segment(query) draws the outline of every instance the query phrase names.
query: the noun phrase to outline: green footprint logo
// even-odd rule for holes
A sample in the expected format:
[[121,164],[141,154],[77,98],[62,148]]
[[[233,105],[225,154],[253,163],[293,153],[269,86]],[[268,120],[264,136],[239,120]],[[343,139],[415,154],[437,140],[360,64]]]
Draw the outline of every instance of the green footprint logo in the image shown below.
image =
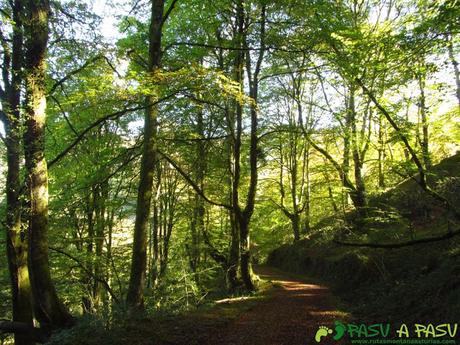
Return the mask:
[[321,342],[322,338],[330,334],[332,334],[333,331],[327,327],[325,326],[319,326],[319,328],[317,332],[316,331],[315,340],[318,344],[319,343]]
[[346,330],[346,326],[339,321],[335,321],[335,330],[336,334],[334,335],[333,339],[337,341],[341,339],[344,335]]

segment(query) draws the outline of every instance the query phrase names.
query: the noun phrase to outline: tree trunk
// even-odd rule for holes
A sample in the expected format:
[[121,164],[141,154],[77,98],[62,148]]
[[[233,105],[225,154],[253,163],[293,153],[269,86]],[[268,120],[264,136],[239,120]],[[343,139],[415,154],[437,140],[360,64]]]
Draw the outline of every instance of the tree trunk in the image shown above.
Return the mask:
[[160,251],[159,234],[160,230],[159,211],[159,205],[158,196],[160,187],[161,175],[158,168],[157,177],[157,182],[155,190],[155,194],[153,202],[153,214],[151,230],[151,239],[150,239],[152,251],[150,261],[151,259],[149,278],[150,283],[147,285],[150,287],[155,287],[158,282],[159,273],[158,269],[158,265],[160,254],[159,249]]
[[350,86],[350,95],[348,104],[349,122],[350,127],[351,145],[355,182],[355,189],[349,193],[360,218],[366,217],[367,210],[366,212],[367,202],[366,193],[364,180],[362,174],[363,163],[358,143],[357,122],[355,99],[355,86]]
[[447,42],[447,45],[449,57],[454,70],[454,74],[456,85],[456,96],[458,101],[459,111],[460,109],[460,75],[459,64],[455,57],[453,46],[453,38],[452,36],[449,38],[448,34],[446,38]]
[[178,198],[177,194],[178,186],[178,178],[175,171],[166,165],[163,166],[164,174],[161,199],[162,206],[161,211],[163,220],[162,224],[161,239],[162,251],[161,249],[160,264],[159,277],[163,277],[166,273],[168,267],[169,257],[170,241],[175,222],[176,209]]
[[309,143],[305,140],[304,157],[303,155],[304,165],[304,180],[305,185],[304,198],[305,198],[304,203],[305,204],[304,211],[305,215],[304,217],[304,221],[302,229],[304,234],[306,234],[310,231],[311,225],[310,226],[311,218],[311,189],[310,166],[310,147]]
[[[28,255],[27,236],[22,228],[21,215],[21,204],[19,195],[20,185],[19,180],[20,158],[19,154],[20,150],[19,127],[14,125],[6,129],[7,153],[7,164],[8,166],[6,188],[7,210],[6,218],[7,236],[7,251],[12,293],[13,321],[22,322],[26,323],[32,327],[33,321],[31,299],[31,290],[27,260]],[[15,345],[33,344],[34,342],[26,336],[19,334],[15,334]]]
[[384,167],[386,154],[385,153],[384,127],[383,119],[381,115],[379,117],[379,121],[378,126],[379,124],[378,135],[378,184],[379,188],[384,189],[386,185],[385,180]]
[[344,208],[349,205],[349,194],[350,190],[347,179],[348,179],[350,167],[350,146],[351,141],[350,139],[351,135],[350,130],[352,118],[351,117],[352,115],[349,110],[347,105],[344,133],[343,142],[343,148],[342,171],[342,184],[345,192],[342,193],[342,207]]
[[293,230],[294,237],[294,241],[299,241],[300,239],[300,217],[299,213],[293,213],[291,217],[290,218]]
[[300,229],[299,208],[299,204],[297,195],[298,191],[298,160],[297,153],[298,137],[296,129],[289,141],[290,150],[289,154],[288,161],[290,172],[290,181],[291,183],[290,188],[292,204],[292,216],[290,217],[292,225],[294,237],[294,241],[298,241],[300,238]]
[[[108,198],[108,194],[109,182],[106,180],[96,187],[95,203],[96,223],[96,231],[95,250],[96,258],[94,272],[95,277],[101,279],[105,276],[103,254],[103,249],[105,237],[106,219],[106,202]],[[94,278],[93,289],[93,302],[96,311],[100,309],[103,299],[102,292],[103,294],[101,282]]]
[[425,92],[425,77],[424,72],[418,72],[418,80],[420,91],[419,104],[420,122],[422,126],[422,136],[420,142],[425,169],[429,170],[431,166],[431,159],[429,151],[429,126],[428,121],[426,101]]
[[[109,213],[107,228],[107,239],[106,252],[105,263],[106,267],[105,278],[109,286],[112,286],[112,282],[113,278],[112,277],[113,271],[112,267],[113,259],[112,251],[113,241],[113,231],[115,215],[115,207],[112,207]],[[107,307],[109,312],[111,312],[111,308],[113,300],[112,296],[109,294],[107,297]],[[112,200],[115,200],[119,192],[116,192]]]
[[[96,187],[92,186],[90,192],[86,198],[85,212],[86,214],[87,231],[86,250],[88,257],[93,258],[93,243],[95,234],[94,221],[95,192],[95,188]],[[92,291],[92,278],[86,273],[82,279],[82,283],[86,286],[86,294],[82,296],[82,305],[84,313],[91,313],[94,311],[93,306],[93,302],[91,293]],[[86,268],[88,272],[93,272],[93,265],[92,260],[89,260]]]
[[226,279],[228,287],[232,290],[236,289],[239,284],[237,276],[240,259],[240,242],[239,238],[240,234],[238,226],[238,222],[235,220],[235,216],[233,212],[230,215],[230,224],[231,238],[230,249],[227,266]]
[[204,215],[205,217],[205,209],[204,202],[199,195],[195,194],[193,202],[194,204],[193,215],[190,228],[191,230],[191,247],[189,251],[189,258],[190,268],[194,275],[195,282],[199,285],[200,281],[199,272],[199,267],[201,260],[201,239],[204,232],[205,222]]
[[51,278],[48,253],[48,178],[47,165],[44,152],[45,146],[45,131],[46,109],[45,81],[46,63],[45,58],[47,49],[49,4],[47,0],[28,0],[27,5],[28,13],[26,51],[26,131],[24,139],[28,186],[30,197],[29,238],[30,242],[29,251],[29,267],[35,312],[35,316],[41,324],[56,328],[69,326],[73,321],[72,317],[58,298],[56,290]]
[[[205,209],[204,200],[197,194],[195,194],[194,199],[193,217],[191,223],[191,236],[192,242],[190,250],[189,259],[191,269],[194,274],[195,283],[200,284],[200,279],[198,271],[198,267],[200,263],[200,258],[201,254],[200,250],[201,246],[201,240],[202,236],[205,231]],[[202,140],[198,140],[196,144],[196,180],[201,189],[204,190],[204,177],[206,169],[206,149],[205,144]],[[197,115],[197,121],[196,132],[199,137],[203,139],[205,135],[204,131],[203,112],[200,108]]]
[[246,289],[252,292],[255,288],[252,278],[251,255],[250,250],[249,225],[250,217],[243,216],[239,218],[240,238],[240,262],[241,276]]
[[[241,275],[244,283],[247,290],[251,291],[255,289],[252,279],[251,257],[249,231],[249,225],[255,206],[255,199],[258,182],[258,157],[259,153],[258,138],[258,107],[257,103],[258,99],[259,77],[260,72],[265,53],[265,36],[266,14],[266,6],[262,5],[261,11],[260,28],[260,48],[254,71],[252,73],[251,62],[251,57],[249,49],[246,49],[246,70],[249,82],[250,96],[253,101],[250,106],[251,125],[250,130],[250,141],[249,160],[250,176],[249,187],[245,206],[243,211],[238,213],[236,218],[239,222],[240,238],[240,263]],[[243,40],[244,47],[247,48],[246,35],[244,31],[244,11],[243,2],[239,0],[237,8],[237,20],[242,26],[240,33]]]
[[[242,211],[239,202],[239,189],[241,177],[241,154],[243,123],[243,108],[239,101],[235,100],[233,109],[228,112],[231,142],[231,156],[230,161],[231,181],[231,205],[232,207],[230,215],[231,233],[231,240],[228,267],[226,275],[228,285],[232,290],[238,286],[237,274],[238,270],[238,266],[241,262],[241,237],[240,220]],[[241,0],[237,4],[236,29],[234,33],[237,48],[241,48],[236,51],[235,56],[233,69],[234,75],[234,80],[240,87],[241,92],[243,88],[243,73],[244,55],[243,46],[244,24],[244,8]]]
[[[148,95],[145,101],[146,105],[144,129],[144,140],[141,167],[136,210],[136,216],[134,232],[133,249],[130,278],[127,299],[127,304],[132,308],[139,309],[143,309],[144,305],[144,292],[147,263],[147,234],[151,204],[153,181],[157,151],[157,120],[158,110],[157,106],[153,105],[156,100],[156,95]],[[149,61],[148,72],[153,73],[160,67],[161,55],[162,26],[165,0],[152,0],[151,4],[151,17],[149,33]]]
[[[6,198],[6,232],[7,254],[11,285],[13,314],[13,321],[23,323],[33,328],[33,315],[31,301],[31,290],[27,263],[28,241],[26,234],[22,228],[20,190],[20,157],[21,135],[20,103],[22,79],[20,73],[22,68],[23,50],[22,5],[21,1],[17,0],[13,4],[13,19],[14,23],[13,34],[13,42],[11,64],[11,79],[9,87],[5,89],[7,99],[1,103],[5,114],[5,124],[7,159]],[[25,334],[15,333],[15,345],[31,345],[36,342]],[[4,69],[10,68],[4,60]]]

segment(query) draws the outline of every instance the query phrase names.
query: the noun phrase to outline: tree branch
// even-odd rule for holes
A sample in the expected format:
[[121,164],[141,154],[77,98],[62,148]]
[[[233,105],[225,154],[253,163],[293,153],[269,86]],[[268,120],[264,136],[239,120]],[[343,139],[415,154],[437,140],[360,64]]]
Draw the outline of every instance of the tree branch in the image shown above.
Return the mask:
[[203,238],[205,243],[208,247],[208,250],[210,255],[213,260],[220,264],[221,264],[225,269],[228,264],[228,261],[225,255],[219,252],[213,245],[210,240],[208,232],[205,229],[203,232]]
[[52,100],[57,104],[61,112],[61,113],[69,127],[76,136],[80,135],[79,134],[76,130],[75,128],[70,121],[64,109],[59,101],[55,96],[51,95]]
[[339,245],[345,246],[358,247],[381,248],[390,249],[399,248],[421,244],[441,241],[452,238],[456,236],[460,235],[460,229],[456,229],[458,230],[448,232],[440,236],[426,238],[404,242],[398,243],[381,243],[383,244],[375,243],[358,243],[344,242],[337,240],[333,240],[333,242]]
[[202,189],[198,186],[196,182],[194,182],[188,174],[184,172],[176,162],[172,159],[162,152],[158,150],[157,152],[168,162],[173,166],[186,181],[195,191],[197,194],[201,196],[204,200],[210,204],[217,206],[222,207],[228,210],[232,210],[232,206],[225,204],[216,202],[209,199],[204,193]]
[[339,174],[339,175],[345,186],[346,187],[352,191],[356,191],[356,188],[350,179],[345,172],[341,165],[323,148],[318,145],[312,140],[310,135],[305,130],[305,137],[312,147],[323,155],[334,167]]
[[230,135],[224,135],[220,136],[211,137],[197,138],[174,138],[158,137],[159,140],[187,143],[196,142],[206,142],[218,140],[228,139]]
[[142,110],[149,106],[153,106],[173,97],[178,93],[175,92],[160,99],[153,103],[149,105],[144,105],[136,107],[130,108],[126,108],[122,110],[112,113],[101,118],[97,120],[91,124],[79,134],[73,142],[53,159],[49,161],[48,166],[49,168],[55,164],[60,160],[68,153],[82,140],[83,140],[87,133],[98,126],[107,121],[116,119],[124,115],[129,112],[132,112]]
[[77,263],[80,268],[89,276],[93,277],[96,281],[100,282],[111,296],[113,300],[117,303],[120,301],[113,291],[107,281],[96,275],[88,269],[85,266],[79,259],[68,253],[60,249],[52,247],[48,248],[53,251],[63,255]]
[[451,204],[448,200],[429,186],[426,179],[426,170],[418,157],[416,152],[410,144],[406,136],[402,132],[398,125],[387,110],[380,103],[376,98],[373,92],[366,87],[361,79],[355,78],[356,83],[371,100],[391,125],[408,151],[418,170],[418,179],[413,177],[419,186],[429,195],[442,204],[444,208],[452,212],[456,218],[460,220],[460,213],[455,206]]
[[65,76],[56,82],[55,83],[50,89],[47,94],[48,94],[48,96],[54,93],[57,88],[68,80],[73,76],[79,73],[93,63],[100,59],[102,59],[105,57],[102,55],[98,55],[88,60],[81,66],[74,70],[70,72]]
[[164,15],[164,16],[160,25],[160,30],[168,19],[172,12],[175,6],[178,1],[179,0],[173,0],[171,4],[168,9]]
[[97,120],[91,124],[79,134],[76,138],[71,144],[48,163],[48,167],[52,166],[60,160],[78,144],[82,140],[83,140],[87,133],[93,129],[106,121],[116,119],[129,112],[132,112],[140,110],[145,109],[146,105],[142,105],[144,106],[140,106],[132,108],[126,108],[122,110],[112,113],[101,118]]
[[289,53],[307,53],[311,51],[307,49],[301,49],[293,50],[281,48],[273,46],[259,47],[238,47],[226,46],[211,44],[204,43],[188,42],[173,42],[165,47],[165,51],[175,46],[182,46],[199,47],[211,49],[217,49],[233,51],[248,51],[246,50],[253,51],[268,50],[279,51]]
[[355,78],[355,83],[360,86],[363,91],[370,99],[379,110],[384,116],[391,125],[396,132],[399,137],[410,154],[412,159],[416,165],[420,175],[420,184],[426,184],[425,177],[425,170],[423,166],[416,153],[410,144],[406,136],[402,132],[400,128],[389,113],[380,103],[376,98],[373,92],[372,92],[364,85],[363,81],[359,78]]

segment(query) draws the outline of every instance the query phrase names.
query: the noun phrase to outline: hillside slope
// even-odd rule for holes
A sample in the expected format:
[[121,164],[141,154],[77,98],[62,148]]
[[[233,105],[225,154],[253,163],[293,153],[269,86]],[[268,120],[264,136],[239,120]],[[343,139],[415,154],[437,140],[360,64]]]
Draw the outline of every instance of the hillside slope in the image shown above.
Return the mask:
[[[347,247],[334,243],[334,238],[359,243],[401,243],[445,234],[456,225],[450,214],[422,191],[413,180],[409,179],[391,190],[369,201],[369,216],[364,221],[364,225],[358,229],[352,226],[355,215],[351,212],[344,220],[333,217],[323,220],[307,237],[295,244],[282,246],[271,253],[268,258],[268,264],[288,271],[311,275],[330,283],[338,293],[354,306],[356,315],[379,321],[402,321],[448,322],[460,319],[460,240],[459,236],[443,241],[421,244],[395,249],[386,249]],[[430,185],[456,206],[460,200],[460,153],[443,161],[433,169],[429,177]]]

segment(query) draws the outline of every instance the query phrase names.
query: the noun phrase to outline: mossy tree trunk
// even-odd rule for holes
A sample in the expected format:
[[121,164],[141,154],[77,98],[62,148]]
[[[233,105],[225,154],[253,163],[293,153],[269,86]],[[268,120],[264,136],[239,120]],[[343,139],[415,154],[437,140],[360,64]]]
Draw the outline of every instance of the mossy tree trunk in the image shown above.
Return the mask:
[[34,304],[35,316],[41,324],[53,328],[59,328],[69,326],[74,320],[59,299],[54,285],[51,278],[48,251],[48,177],[47,164],[45,156],[45,132],[46,110],[45,80],[46,74],[46,56],[48,37],[49,2],[45,0],[27,0],[26,5],[27,12],[26,39],[26,57],[25,61],[26,73],[26,132],[24,136],[25,157],[30,206],[29,215],[29,265],[32,291]]
[[[20,111],[23,56],[23,4],[21,0],[12,1],[13,30],[11,54],[8,49],[4,50],[2,73],[4,77],[3,84],[5,88],[1,93],[2,114],[1,119],[4,124],[7,161],[6,192],[6,233],[7,255],[11,284],[13,315],[13,321],[26,323],[29,327],[33,325],[33,314],[31,302],[31,291],[27,259],[28,249],[28,242],[27,235],[23,228],[23,224],[21,216],[21,185],[20,181],[21,157],[21,115]],[[27,334],[15,333],[15,345],[31,345],[35,343]]]

